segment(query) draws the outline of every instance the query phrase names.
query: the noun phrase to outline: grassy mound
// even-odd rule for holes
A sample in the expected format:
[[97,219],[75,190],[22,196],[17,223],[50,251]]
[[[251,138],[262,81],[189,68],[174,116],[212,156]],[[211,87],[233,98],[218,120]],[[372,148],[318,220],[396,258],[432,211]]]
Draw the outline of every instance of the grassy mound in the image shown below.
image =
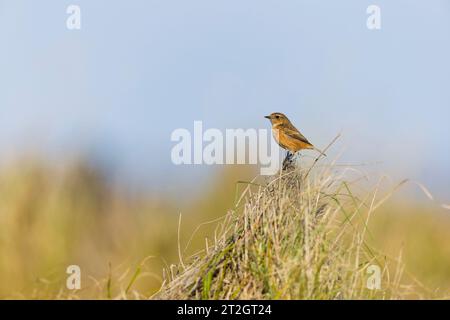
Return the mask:
[[[166,282],[156,297],[163,299],[393,299],[406,297],[412,288],[401,284],[403,276],[402,264],[395,259],[390,259],[369,246],[365,240],[370,234],[367,227],[370,216],[380,203],[376,203],[374,194],[361,199],[352,194],[350,182],[346,181],[343,172],[332,167],[323,166],[317,170],[312,168],[289,170],[260,184],[248,183],[234,209],[227,214],[217,228],[212,245],[207,243],[205,250],[167,272]],[[378,269],[380,282],[376,281]]]

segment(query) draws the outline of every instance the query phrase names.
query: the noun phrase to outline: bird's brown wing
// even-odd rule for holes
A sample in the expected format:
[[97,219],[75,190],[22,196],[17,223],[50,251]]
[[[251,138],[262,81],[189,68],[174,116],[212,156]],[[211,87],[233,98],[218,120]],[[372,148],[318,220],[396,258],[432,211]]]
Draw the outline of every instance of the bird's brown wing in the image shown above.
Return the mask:
[[295,127],[291,126],[292,127],[285,127],[284,129],[284,133],[288,136],[295,139],[300,140],[300,141],[312,146],[313,146]]

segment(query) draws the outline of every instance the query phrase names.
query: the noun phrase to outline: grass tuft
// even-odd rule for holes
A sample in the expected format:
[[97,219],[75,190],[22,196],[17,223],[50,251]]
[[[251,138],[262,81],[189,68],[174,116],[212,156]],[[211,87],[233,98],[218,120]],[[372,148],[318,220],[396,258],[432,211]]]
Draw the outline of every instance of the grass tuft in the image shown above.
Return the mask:
[[[250,182],[240,196],[235,208],[228,213],[217,226],[214,242],[207,242],[207,248],[184,261],[180,273],[164,285],[156,298],[165,299],[398,299],[407,297],[411,286],[404,286],[403,266],[400,259],[392,259],[367,244],[366,238],[371,237],[368,226],[371,215],[387,198],[377,201],[378,188],[364,197],[357,197],[352,190],[352,182],[345,179],[345,174],[336,167],[323,165],[315,168],[296,169],[281,173],[259,184]],[[373,265],[381,271],[381,287],[374,290],[367,287],[371,279]]]

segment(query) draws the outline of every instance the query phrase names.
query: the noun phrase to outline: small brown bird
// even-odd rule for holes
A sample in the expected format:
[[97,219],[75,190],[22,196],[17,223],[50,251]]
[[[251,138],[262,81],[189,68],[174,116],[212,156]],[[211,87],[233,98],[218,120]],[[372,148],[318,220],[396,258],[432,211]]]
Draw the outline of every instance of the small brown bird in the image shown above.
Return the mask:
[[323,152],[318,149],[311,143],[294,127],[290,121],[285,115],[281,113],[276,112],[264,117],[271,121],[272,127],[272,132],[275,139],[278,144],[284,149],[288,151],[288,157],[289,155],[289,151],[293,155],[299,151],[305,149],[312,149],[317,151],[323,155],[326,156]]

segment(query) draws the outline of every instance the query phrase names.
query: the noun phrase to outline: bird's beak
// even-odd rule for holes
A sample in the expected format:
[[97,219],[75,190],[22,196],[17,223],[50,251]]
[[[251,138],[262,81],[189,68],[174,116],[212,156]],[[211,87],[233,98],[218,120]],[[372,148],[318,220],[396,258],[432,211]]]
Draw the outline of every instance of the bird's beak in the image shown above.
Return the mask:
[[264,116],[264,118],[266,118],[270,120],[272,118],[269,116]]

